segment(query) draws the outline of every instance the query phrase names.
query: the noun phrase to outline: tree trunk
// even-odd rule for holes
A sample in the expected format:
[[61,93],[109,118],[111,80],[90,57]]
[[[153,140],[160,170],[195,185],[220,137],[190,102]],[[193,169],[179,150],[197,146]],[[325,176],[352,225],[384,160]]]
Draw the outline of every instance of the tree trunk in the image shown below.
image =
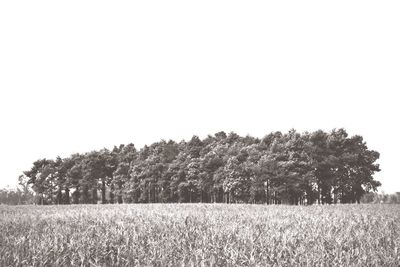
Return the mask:
[[92,202],[93,204],[97,204],[98,200],[97,192],[97,188],[93,188],[92,191]]
[[319,186],[318,187],[318,204],[321,204],[321,190]]
[[114,204],[114,185],[115,184],[111,183],[110,188],[110,194],[109,192],[110,202],[112,204]]
[[70,204],[70,191],[68,187],[65,189],[65,204]]
[[85,204],[88,204],[88,190],[87,186],[84,186],[82,191],[82,195],[81,196],[82,200],[81,202]]
[[149,185],[148,192],[148,203],[150,203],[151,199],[151,188]]
[[81,195],[80,192],[80,188],[81,187],[77,186],[75,191],[73,195],[74,195],[74,199],[73,200],[74,204],[79,204],[80,202]]
[[[122,204],[123,203],[122,192],[122,184],[119,180],[118,185],[118,191],[117,202],[118,204]],[[111,184],[112,188],[111,192],[113,192],[114,186],[113,188],[113,184],[112,186]],[[112,198],[114,202],[114,194],[112,194]],[[135,196],[133,197],[136,197],[136,193],[135,191]],[[111,199],[111,194],[110,197]]]
[[106,204],[107,203],[106,194],[106,184],[104,179],[102,179],[102,185],[101,189],[102,199],[102,204]]
[[58,205],[62,204],[62,190],[61,186],[60,186],[57,193],[56,201]]

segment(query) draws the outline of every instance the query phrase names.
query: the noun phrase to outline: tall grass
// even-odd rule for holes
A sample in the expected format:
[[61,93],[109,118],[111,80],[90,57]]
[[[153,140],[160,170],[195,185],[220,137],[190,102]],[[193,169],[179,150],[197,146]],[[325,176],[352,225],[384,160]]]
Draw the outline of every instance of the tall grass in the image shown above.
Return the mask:
[[287,206],[200,204],[124,204],[120,205],[35,206],[0,206],[0,266],[136,266],[400,266],[400,205],[390,205]]

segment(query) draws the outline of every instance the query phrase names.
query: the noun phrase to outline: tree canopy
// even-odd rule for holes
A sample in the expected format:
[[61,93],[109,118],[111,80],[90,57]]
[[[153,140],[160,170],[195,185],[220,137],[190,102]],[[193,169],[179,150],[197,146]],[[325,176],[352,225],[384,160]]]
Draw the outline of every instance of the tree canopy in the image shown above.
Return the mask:
[[219,132],[202,140],[198,136],[194,136],[188,141],[175,142],[162,140],[137,150],[133,144],[116,146],[111,150],[106,149],[79,154],[74,154],[67,158],[41,159],[34,162],[32,168],[24,173],[22,179],[35,193],[38,204],[122,203],[145,203],[206,202],[286,204],[304,204],[359,203],[363,195],[368,192],[375,192],[381,184],[372,177],[374,173],[380,171],[377,161],[379,153],[369,149],[362,137],[358,135],[350,137],[344,129],[335,129],[329,132],[319,131],[300,133],[292,130],[287,133],[273,132],[260,139],[249,136],[242,137],[234,133]]

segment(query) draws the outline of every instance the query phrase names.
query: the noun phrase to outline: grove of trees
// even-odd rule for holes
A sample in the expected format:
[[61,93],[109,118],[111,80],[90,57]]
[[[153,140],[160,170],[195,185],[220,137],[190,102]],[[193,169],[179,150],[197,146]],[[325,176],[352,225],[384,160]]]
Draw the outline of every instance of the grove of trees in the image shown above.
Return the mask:
[[375,192],[380,185],[379,181],[374,180],[373,174],[380,170],[376,161],[379,157],[379,153],[368,149],[362,137],[357,135],[350,137],[344,129],[336,129],[329,132],[319,131],[302,133],[292,130],[287,133],[273,132],[261,139],[248,136],[242,137],[234,133],[219,132],[202,140],[195,135],[188,141],[161,141],[137,150],[133,144],[121,145],[110,150],[106,149],[80,154],[74,154],[67,158],[41,159],[34,162],[32,168],[24,173],[20,178],[23,183],[34,191],[37,204],[126,203],[192,203],[196,202],[290,204],[305,204],[358,203],[366,192]]
[[364,194],[362,198],[361,199],[361,203],[365,203],[382,204],[400,204],[400,192],[396,192],[392,194],[385,194],[384,192],[380,193],[373,192],[369,192],[365,194]]
[[0,204],[13,205],[19,205],[34,204],[34,196],[32,192],[28,191],[24,192],[24,191],[18,188],[12,189],[7,188],[4,188],[0,189]]
[[35,203],[35,197],[34,192],[31,191],[33,190],[29,190],[29,185],[24,181],[24,177],[22,174],[19,178],[19,187],[13,188],[8,187],[0,189],[0,204],[15,205],[31,204]]

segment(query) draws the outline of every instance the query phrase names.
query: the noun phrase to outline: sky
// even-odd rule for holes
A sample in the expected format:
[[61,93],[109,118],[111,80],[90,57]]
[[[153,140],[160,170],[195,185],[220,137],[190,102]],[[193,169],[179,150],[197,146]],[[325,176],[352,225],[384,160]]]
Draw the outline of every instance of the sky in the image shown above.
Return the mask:
[[39,1],[0,1],[0,187],[16,186],[18,176],[25,170],[29,170],[33,161],[42,158],[66,157],[73,153],[90,151],[133,142],[137,148],[163,139],[186,140],[195,135],[202,137],[221,131],[261,137],[273,131],[285,132],[292,128],[301,132],[344,127],[350,135],[361,134],[369,148],[380,152],[379,164],[382,170],[374,177],[383,184],[380,190],[389,193],[400,191],[400,176],[398,170],[399,134],[400,45],[400,1],[234,1],[205,0],[199,1],[107,1],[97,0]]

